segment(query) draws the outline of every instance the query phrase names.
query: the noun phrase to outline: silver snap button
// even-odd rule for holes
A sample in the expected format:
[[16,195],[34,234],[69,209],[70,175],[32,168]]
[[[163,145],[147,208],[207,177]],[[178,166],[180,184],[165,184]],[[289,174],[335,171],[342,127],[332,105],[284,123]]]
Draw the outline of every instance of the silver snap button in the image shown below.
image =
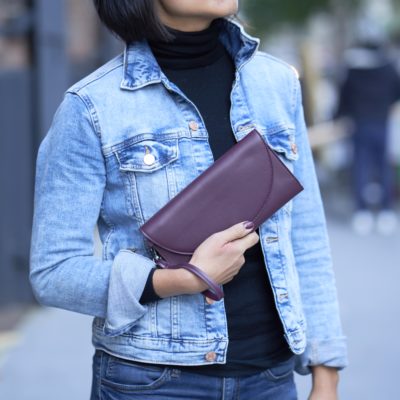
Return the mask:
[[147,165],[151,165],[155,162],[155,158],[153,154],[149,153],[147,154],[145,154],[144,159],[144,163]]

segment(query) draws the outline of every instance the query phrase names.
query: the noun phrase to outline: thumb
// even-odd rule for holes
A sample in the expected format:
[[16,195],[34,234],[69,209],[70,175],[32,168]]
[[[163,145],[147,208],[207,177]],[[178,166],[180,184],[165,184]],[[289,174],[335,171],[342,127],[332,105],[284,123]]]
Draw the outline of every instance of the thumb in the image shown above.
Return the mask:
[[254,230],[254,223],[250,221],[244,221],[239,223],[235,224],[228,228],[220,232],[222,237],[226,242],[231,241],[242,238]]

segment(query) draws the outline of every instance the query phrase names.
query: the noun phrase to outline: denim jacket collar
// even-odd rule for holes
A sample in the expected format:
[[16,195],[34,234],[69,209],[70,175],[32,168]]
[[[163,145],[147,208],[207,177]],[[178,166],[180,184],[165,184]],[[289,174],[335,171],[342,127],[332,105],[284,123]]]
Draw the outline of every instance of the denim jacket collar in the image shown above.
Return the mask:
[[[124,52],[124,57],[123,78],[121,84],[121,89],[135,90],[153,83],[160,83],[168,80],[160,68],[146,40],[136,42],[126,45]],[[258,49],[260,40],[247,34],[241,25],[234,21],[224,17],[224,22],[220,37],[221,41],[234,60],[237,70],[254,55]]]

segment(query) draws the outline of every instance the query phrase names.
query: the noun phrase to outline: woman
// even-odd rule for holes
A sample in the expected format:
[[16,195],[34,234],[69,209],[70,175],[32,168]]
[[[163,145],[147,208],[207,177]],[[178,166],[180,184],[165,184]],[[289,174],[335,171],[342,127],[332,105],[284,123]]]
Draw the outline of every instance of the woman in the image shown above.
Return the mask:
[[[41,303],[95,316],[92,329],[94,346],[92,399],[295,399],[297,395],[292,371],[313,375],[312,399],[336,399],[338,371],[347,365],[345,339],[341,330],[336,292],[323,210],[304,121],[299,81],[293,69],[285,63],[257,50],[259,41],[245,33],[240,25],[228,18],[238,12],[235,0],[124,0],[96,0],[95,4],[101,20],[128,44],[124,52],[69,89],[39,150],[37,161],[34,222],[31,253],[31,280],[36,296]],[[200,268],[224,288],[225,300],[213,302],[203,298],[204,284],[187,270],[158,270],[139,227],[223,153],[255,127],[306,189],[278,211],[255,232],[251,222],[239,223],[209,237],[196,249],[190,262]],[[103,260],[93,257],[93,232],[97,222],[103,245]]]

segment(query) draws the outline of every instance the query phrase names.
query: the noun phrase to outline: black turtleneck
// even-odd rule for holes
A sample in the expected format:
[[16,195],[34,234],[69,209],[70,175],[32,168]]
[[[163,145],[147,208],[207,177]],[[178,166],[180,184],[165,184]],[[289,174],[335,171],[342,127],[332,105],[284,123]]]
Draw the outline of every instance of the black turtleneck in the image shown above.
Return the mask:
[[209,140],[214,159],[219,158],[226,150],[236,143],[230,123],[230,95],[235,72],[235,67],[229,54],[219,39],[219,33],[222,21],[216,18],[206,30],[192,32],[183,32],[168,28],[169,32],[175,36],[174,42],[150,42],[150,46],[156,59],[167,78],[178,86],[183,92],[199,109],[209,134]]
[[210,66],[223,56],[226,51],[224,47],[218,38],[218,34],[221,26],[221,20],[217,19],[212,22],[208,28],[202,31],[190,32],[179,31],[168,27],[167,30],[175,37],[172,42],[154,41],[150,41],[149,44],[160,66],[164,70],[182,70],[198,68]]
[[[293,356],[283,335],[283,328],[276,309],[270,284],[265,268],[260,242],[245,252],[246,263],[236,277],[230,282],[224,285],[225,303],[227,318],[229,342],[226,364],[189,367],[181,367],[188,371],[217,376],[237,376],[256,373]],[[220,41],[219,36],[222,20],[216,19],[205,30],[193,32],[184,32],[167,28],[175,37],[172,42],[148,42],[157,61],[168,79],[172,82],[196,105],[204,121],[209,137],[209,142],[214,158],[218,158],[236,143],[230,123],[230,95],[235,73],[235,66],[230,55]],[[159,299],[152,286],[152,273],[151,273],[140,301],[144,303]]]

